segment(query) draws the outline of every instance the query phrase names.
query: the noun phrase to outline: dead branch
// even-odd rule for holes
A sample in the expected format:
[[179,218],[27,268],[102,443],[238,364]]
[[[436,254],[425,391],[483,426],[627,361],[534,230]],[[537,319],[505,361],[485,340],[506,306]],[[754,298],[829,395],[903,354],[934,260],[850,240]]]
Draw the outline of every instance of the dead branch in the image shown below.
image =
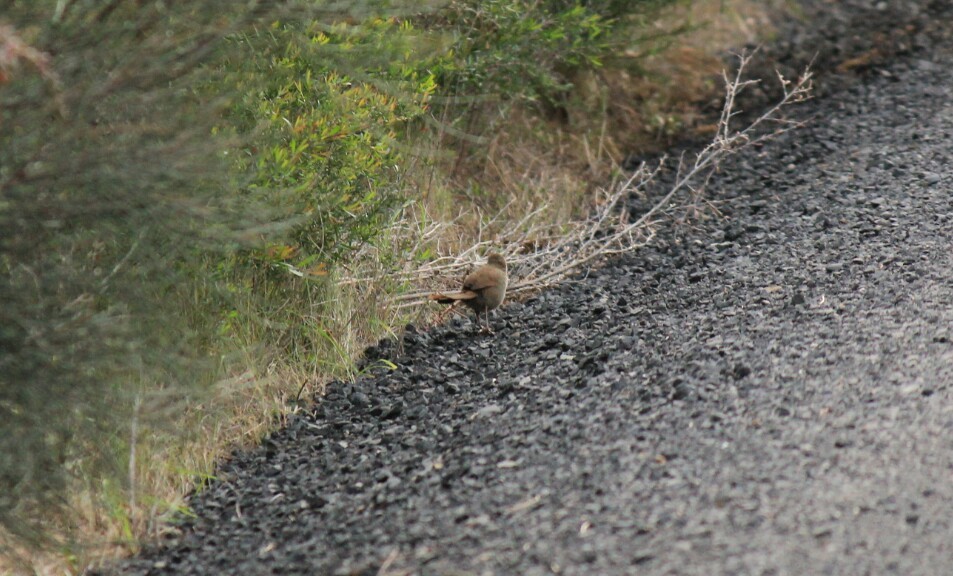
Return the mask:
[[[630,222],[625,200],[653,183],[666,162],[665,157],[652,169],[644,163],[626,179],[599,193],[594,211],[588,219],[559,226],[538,224],[533,221],[543,207],[532,210],[518,222],[506,223],[506,208],[488,222],[501,231],[494,239],[487,239],[484,234],[468,249],[453,255],[445,254],[419,266],[409,266],[391,273],[391,278],[402,283],[428,286],[427,290],[418,290],[395,297],[390,301],[400,309],[421,305],[432,291],[452,287],[478,260],[477,256],[491,248],[504,254],[511,269],[511,275],[521,279],[508,287],[508,293],[515,294],[542,289],[562,281],[601,260],[636,250],[653,239],[657,222],[673,204],[677,196],[683,193],[698,195],[704,190],[710,178],[727,157],[800,126],[803,122],[785,118],[781,113],[784,108],[809,98],[812,87],[812,75],[809,68],[794,82],[778,74],[784,97],[743,129],[734,131],[731,124],[737,114],[736,99],[744,89],[760,81],[743,79],[743,73],[752,55],[740,54],[738,67],[733,77],[724,72],[726,94],[715,137],[688,164],[683,156],[679,160],[674,183],[662,198],[636,220]],[[436,235],[441,225],[432,223],[418,235],[418,247]],[[351,283],[366,282],[367,278],[353,278],[344,280]]]

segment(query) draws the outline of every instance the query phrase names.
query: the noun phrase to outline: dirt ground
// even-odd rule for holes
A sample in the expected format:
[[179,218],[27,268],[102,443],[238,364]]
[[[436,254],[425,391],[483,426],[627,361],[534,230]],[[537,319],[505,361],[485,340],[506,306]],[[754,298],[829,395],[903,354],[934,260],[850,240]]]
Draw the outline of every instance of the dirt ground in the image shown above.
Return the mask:
[[[798,111],[807,126],[729,160],[707,190],[716,210],[690,226],[665,226],[651,246],[529,300],[504,306],[494,317],[495,335],[477,334],[475,324],[461,319],[425,333],[410,328],[400,343],[384,343],[368,351],[368,363],[387,357],[398,369],[375,368],[356,382],[335,384],[316,406],[254,449],[223,463],[216,482],[191,500],[196,516],[184,522],[180,534],[109,572],[132,574],[580,574],[710,575],[887,574],[948,574],[953,572],[953,169],[953,15],[947,2],[803,2],[804,19],[786,24],[778,42],[764,50],[764,64],[797,67],[814,58],[820,71],[818,96]],[[650,200],[632,199],[634,213]]]

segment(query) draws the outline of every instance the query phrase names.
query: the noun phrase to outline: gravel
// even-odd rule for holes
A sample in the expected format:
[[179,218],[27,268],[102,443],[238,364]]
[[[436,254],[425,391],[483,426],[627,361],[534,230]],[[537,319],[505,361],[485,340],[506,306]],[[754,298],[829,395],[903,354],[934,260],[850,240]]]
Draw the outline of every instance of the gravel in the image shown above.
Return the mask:
[[953,104],[953,43],[941,23],[945,3],[895,3],[933,27],[904,52],[801,108],[810,124],[728,162],[710,184],[709,195],[717,210],[691,225],[666,227],[650,247],[521,303],[504,305],[492,320],[496,334],[479,334],[477,324],[463,319],[424,333],[409,327],[401,342],[384,342],[366,352],[367,375],[352,383],[334,383],[309,413],[298,415],[256,448],[223,461],[213,483],[190,500],[195,516],[182,521],[181,533],[106,572],[129,574],[700,574],[949,574],[953,549]]

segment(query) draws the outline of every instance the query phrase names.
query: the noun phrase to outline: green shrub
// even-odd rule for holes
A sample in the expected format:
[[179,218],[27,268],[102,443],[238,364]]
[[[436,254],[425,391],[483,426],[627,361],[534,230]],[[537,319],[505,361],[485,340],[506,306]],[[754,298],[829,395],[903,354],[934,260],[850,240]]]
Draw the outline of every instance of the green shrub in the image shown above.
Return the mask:
[[432,63],[442,95],[462,98],[468,101],[479,98],[491,101],[507,100],[554,101],[569,88],[569,72],[581,66],[598,66],[605,52],[612,21],[580,5],[557,6],[553,3],[518,0],[454,1],[446,8],[427,20],[433,32],[445,35],[448,44],[442,55]]
[[229,69],[230,74],[264,80],[234,105],[222,130],[242,134],[247,144],[237,154],[236,170],[248,176],[242,194],[272,207],[280,224],[259,235],[254,247],[226,259],[218,269],[232,296],[224,305],[229,337],[247,344],[255,340],[274,342],[292,361],[318,367],[329,350],[330,319],[337,300],[333,279],[339,266],[350,266],[357,253],[376,242],[408,199],[400,167],[407,164],[401,144],[401,132],[427,112],[428,102],[436,88],[432,74],[418,66],[424,42],[407,21],[369,16],[351,21],[312,22],[306,25],[297,20],[277,22],[255,34],[236,36],[232,42],[241,48],[240,70]]
[[239,105],[236,116],[264,128],[255,139],[255,150],[246,150],[241,168],[254,172],[247,193],[282,203],[297,221],[287,238],[275,238],[276,242],[288,241],[287,246],[256,255],[289,261],[299,269],[321,270],[345,260],[365,244],[374,240],[402,201],[399,168],[403,159],[398,144],[398,130],[422,114],[435,87],[432,75],[415,69],[409,40],[413,29],[392,19],[371,18],[355,24],[312,25],[304,28],[294,23],[278,24],[254,38],[243,38],[258,74],[267,75],[268,86],[263,92],[252,94]]
[[445,36],[446,50],[432,64],[442,96],[457,96],[465,99],[482,98],[492,101],[507,100],[539,101],[544,104],[560,103],[570,90],[575,72],[601,67],[605,59],[621,48],[625,39],[618,36],[630,30],[628,20],[655,14],[661,7],[681,0],[454,0],[444,9],[423,18],[431,32]]
[[214,99],[202,94],[200,87],[213,80],[223,45],[218,40],[260,16],[246,7],[204,0],[168,11],[162,3],[29,1],[0,3],[0,246],[0,524],[15,536],[39,537],[68,502],[76,474],[119,478],[119,486],[129,481],[121,453],[129,449],[134,399],[142,395],[142,424],[168,421],[172,400],[195,392],[211,380],[206,359],[181,297],[195,281],[203,253],[226,253],[237,241],[236,231],[257,225],[259,216],[253,205],[237,211],[227,205],[232,166],[222,160],[227,141],[210,136],[225,101],[235,95],[224,88]]

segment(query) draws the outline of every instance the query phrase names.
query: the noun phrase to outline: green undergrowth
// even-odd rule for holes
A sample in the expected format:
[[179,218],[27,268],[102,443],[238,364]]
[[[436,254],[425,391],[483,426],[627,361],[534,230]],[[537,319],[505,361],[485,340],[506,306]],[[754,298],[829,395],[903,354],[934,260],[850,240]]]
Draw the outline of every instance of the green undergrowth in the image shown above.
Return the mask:
[[[408,213],[444,219],[459,217],[460,183],[446,178],[451,172],[472,173],[484,161],[491,138],[504,131],[509,111],[516,106],[542,116],[573,104],[573,79],[578,71],[596,68],[619,47],[628,16],[649,13],[670,2],[598,3],[587,5],[563,1],[454,1],[425,12],[315,22],[280,21],[230,40],[241,49],[230,70],[235,76],[267,77],[266,85],[234,104],[222,130],[254,135],[249,145],[236,152],[236,169],[251,176],[242,193],[288,210],[278,234],[262,234],[260,246],[238,253],[219,266],[230,292],[243,295],[247,311],[229,310],[226,334],[245,342],[263,339],[278,345],[278,355],[293,368],[330,377],[345,375],[354,355],[365,345],[414,317],[389,310],[385,301],[402,287],[388,285],[387,272],[403,261],[426,259],[435,246],[419,242],[420,230],[405,226]],[[509,190],[486,190],[486,210],[499,209]],[[335,280],[342,276],[374,278],[369,285],[342,287]],[[478,178],[469,178],[463,198],[485,188]],[[365,300],[352,310],[349,301]]]

